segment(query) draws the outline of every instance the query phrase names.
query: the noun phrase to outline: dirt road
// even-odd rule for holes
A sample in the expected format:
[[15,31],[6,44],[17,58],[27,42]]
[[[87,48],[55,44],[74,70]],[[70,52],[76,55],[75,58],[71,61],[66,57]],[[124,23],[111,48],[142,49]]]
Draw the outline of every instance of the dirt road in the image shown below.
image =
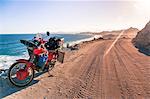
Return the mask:
[[113,40],[101,40],[86,44],[83,44],[81,49],[77,51],[69,52],[66,54],[66,58],[64,64],[57,64],[54,70],[50,73],[53,75],[49,78],[47,73],[35,78],[35,80],[39,80],[39,82],[17,92],[9,96],[5,97],[6,98],[31,99],[31,98],[36,99],[55,99],[70,98],[68,99],[76,98],[99,99],[142,99],[142,98],[146,99],[150,99],[150,57],[138,52],[136,48],[131,44],[130,39],[119,39],[109,52],[108,54],[104,56],[105,53],[111,44],[112,44]]

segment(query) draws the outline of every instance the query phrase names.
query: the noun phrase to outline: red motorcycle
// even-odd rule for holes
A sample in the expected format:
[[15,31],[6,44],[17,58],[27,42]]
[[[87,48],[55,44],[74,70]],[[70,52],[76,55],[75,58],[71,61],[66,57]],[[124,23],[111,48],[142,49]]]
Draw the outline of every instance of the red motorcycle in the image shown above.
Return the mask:
[[[8,77],[11,83],[16,86],[21,87],[26,86],[33,80],[35,73],[35,71],[39,72],[40,71],[49,71],[53,69],[55,64],[57,60],[62,63],[63,63],[64,56],[64,52],[63,52],[59,50],[63,41],[60,39],[56,39],[55,37],[51,37],[48,41],[44,41],[41,37],[40,40],[34,40],[30,41],[24,40],[19,40],[27,47],[29,54],[30,58],[28,60],[24,59],[15,60],[17,61],[13,64],[11,66],[9,69],[8,73]],[[49,33],[46,34],[49,36]]]

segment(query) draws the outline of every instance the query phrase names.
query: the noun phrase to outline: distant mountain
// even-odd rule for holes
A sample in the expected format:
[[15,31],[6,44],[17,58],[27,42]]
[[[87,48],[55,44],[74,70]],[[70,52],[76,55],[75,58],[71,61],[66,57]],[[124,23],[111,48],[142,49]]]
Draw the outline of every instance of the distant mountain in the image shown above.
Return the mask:
[[134,39],[132,41],[133,43],[139,50],[140,51],[148,55],[150,55],[150,21],[149,21],[144,28],[140,31],[138,33]]
[[123,38],[134,38],[139,30],[137,28],[129,27],[131,28],[119,30],[111,31],[103,31],[98,34],[100,34],[105,38],[109,38],[114,39],[124,30],[124,32],[122,36],[120,37]]
[[94,32],[81,32],[78,34],[92,34]]
[[131,28],[126,29],[124,32],[124,37],[129,38],[135,38],[135,37],[139,31],[137,28],[129,27]]
[[124,32],[122,36],[120,37],[123,38],[134,38],[139,30],[136,28],[131,27],[127,29],[118,30],[109,31],[95,32],[82,32],[79,34],[87,34],[100,35],[105,39],[114,39],[124,30]]
[[114,30],[112,31],[105,31],[94,33],[97,34],[105,35],[108,34],[117,34],[121,32],[123,30]]
[[139,30],[136,28],[131,27],[127,29],[117,30],[109,31],[95,32],[81,32],[81,34],[99,34],[103,35],[108,34],[117,34],[121,32],[122,30],[126,30],[124,31],[128,34],[136,34]]

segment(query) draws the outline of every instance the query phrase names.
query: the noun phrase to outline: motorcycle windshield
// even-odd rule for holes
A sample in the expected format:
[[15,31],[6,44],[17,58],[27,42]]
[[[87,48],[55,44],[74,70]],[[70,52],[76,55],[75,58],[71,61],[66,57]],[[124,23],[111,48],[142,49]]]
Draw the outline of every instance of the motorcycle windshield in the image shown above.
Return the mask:
[[20,40],[21,43],[28,47],[36,47],[37,49],[37,47],[32,41],[24,40]]

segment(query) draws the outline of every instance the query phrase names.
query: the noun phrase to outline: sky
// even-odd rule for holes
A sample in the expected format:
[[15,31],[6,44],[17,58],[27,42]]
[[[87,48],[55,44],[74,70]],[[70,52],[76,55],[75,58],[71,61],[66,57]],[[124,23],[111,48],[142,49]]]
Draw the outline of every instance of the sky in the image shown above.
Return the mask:
[[135,27],[141,30],[150,19],[150,11],[148,11],[150,8],[150,1],[148,0],[127,0],[98,0],[100,1],[88,0],[75,0],[66,1],[60,0],[61,1],[43,0],[0,0],[0,32],[1,34],[10,33],[33,33],[50,31],[51,32],[61,32],[61,33],[65,32],[69,33],[82,32],[98,32],[108,30],[112,30],[125,29],[131,27]]

